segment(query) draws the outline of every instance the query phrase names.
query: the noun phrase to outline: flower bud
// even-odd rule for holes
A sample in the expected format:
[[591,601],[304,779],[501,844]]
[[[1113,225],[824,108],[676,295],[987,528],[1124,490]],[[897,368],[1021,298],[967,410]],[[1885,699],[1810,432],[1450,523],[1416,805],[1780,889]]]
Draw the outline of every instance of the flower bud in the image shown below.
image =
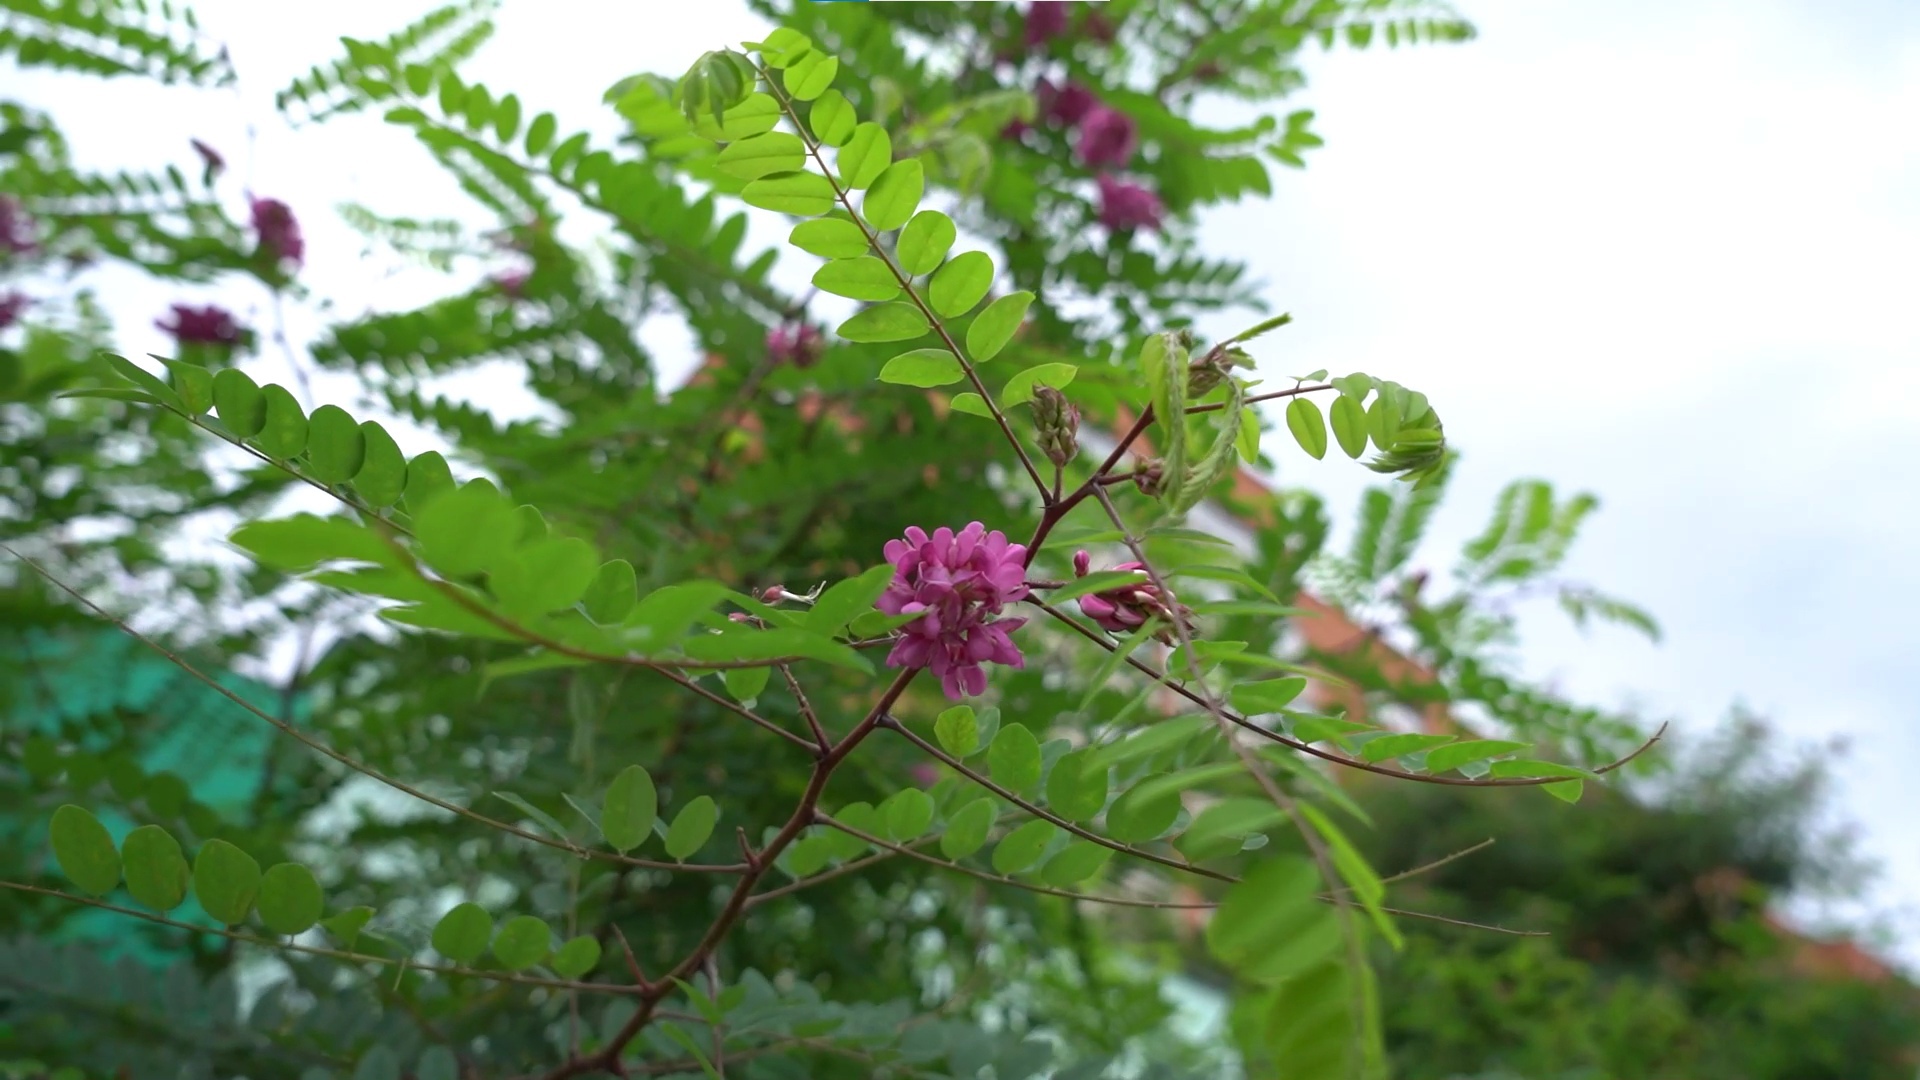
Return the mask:
[[1060,391],[1052,387],[1040,386],[1034,391],[1033,412],[1040,446],[1047,459],[1057,466],[1064,466],[1076,457],[1079,449],[1077,438],[1079,411]]
[[1160,460],[1155,459],[1137,468],[1133,476],[1136,486],[1141,493],[1151,497],[1157,497],[1163,491],[1165,478],[1163,465]]
[[1198,398],[1218,386],[1236,368],[1254,368],[1254,362],[1248,354],[1237,348],[1212,349],[1192,360],[1189,369],[1189,380],[1187,393],[1190,398]]

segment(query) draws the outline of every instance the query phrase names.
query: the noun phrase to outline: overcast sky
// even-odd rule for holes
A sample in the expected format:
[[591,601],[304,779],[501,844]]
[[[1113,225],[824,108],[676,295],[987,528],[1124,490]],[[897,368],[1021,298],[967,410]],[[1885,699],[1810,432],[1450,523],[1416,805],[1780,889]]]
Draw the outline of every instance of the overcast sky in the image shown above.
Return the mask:
[[[1245,259],[1295,325],[1267,340],[1270,373],[1367,370],[1428,391],[1465,456],[1423,560],[1444,571],[1507,480],[1532,475],[1603,498],[1568,573],[1651,607],[1668,633],[1658,647],[1607,629],[1582,637],[1549,609],[1529,617],[1525,668],[1575,694],[1704,728],[1743,700],[1799,740],[1846,736],[1852,750],[1836,764],[1842,814],[1864,826],[1864,849],[1886,869],[1867,906],[1900,926],[1903,957],[1920,962],[1920,849],[1909,769],[1920,757],[1920,716],[1910,689],[1920,674],[1920,564],[1912,556],[1920,511],[1910,493],[1920,438],[1920,5],[1893,0],[1467,0],[1482,35],[1470,45],[1314,56],[1301,105],[1317,109],[1326,147],[1278,179],[1272,201],[1216,209],[1202,225],[1214,253]],[[414,0],[296,5],[221,0],[197,4],[210,37],[230,44],[242,75],[240,91],[215,98],[9,73],[23,97],[53,104],[85,164],[143,169],[165,159],[189,165],[188,136],[212,141],[235,163],[234,183],[291,202],[309,232],[308,282],[347,313],[424,301],[445,284],[371,260],[329,209],[345,198],[420,217],[459,213],[463,198],[405,135],[368,117],[291,133],[273,115],[270,96],[300,70],[335,53],[337,35],[378,36],[431,5]],[[616,130],[601,91],[633,71],[679,72],[698,52],[756,34],[740,3],[507,2],[497,35],[470,74],[562,119],[561,129]],[[119,275],[105,279],[129,352],[160,351],[165,341],[147,325],[178,294]],[[1317,464],[1283,451],[1281,480],[1323,490],[1343,518],[1369,476],[1342,459]],[[691,361],[685,335],[663,326],[647,338],[669,370]],[[206,293],[264,323],[263,296],[225,285]],[[297,345],[322,317],[295,310],[287,324]],[[351,405],[348,383],[321,380],[318,396]],[[779,276],[801,280],[808,269],[789,259]]]

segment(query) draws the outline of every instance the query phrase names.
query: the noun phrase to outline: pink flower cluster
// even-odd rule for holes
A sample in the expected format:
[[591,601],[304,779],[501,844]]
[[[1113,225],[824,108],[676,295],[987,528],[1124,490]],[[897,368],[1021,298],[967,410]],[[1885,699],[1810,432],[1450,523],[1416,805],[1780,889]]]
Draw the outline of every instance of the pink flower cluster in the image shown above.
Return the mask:
[[168,318],[156,321],[155,326],[171,335],[179,344],[193,344],[236,345],[242,340],[243,332],[231,313],[216,305],[208,305],[198,308],[183,304],[173,304]]
[[931,668],[951,701],[983,693],[987,683],[982,665],[988,661],[1021,669],[1025,660],[1008,635],[1025,623],[1025,618],[996,618],[1006,605],[1026,598],[1026,549],[975,520],[957,533],[944,526],[930,534],[917,526],[906,529],[905,538],[889,541],[883,551],[896,572],[875,606],[889,615],[920,614],[906,626],[885,662],[894,668]]
[[[1192,610],[1177,602],[1169,603],[1158,587],[1153,584],[1142,563],[1136,561],[1115,565],[1112,570],[1120,572],[1132,571],[1138,575],[1139,582],[1116,587],[1080,597],[1078,603],[1082,613],[1104,629],[1117,635],[1129,634],[1156,616],[1169,623],[1155,636],[1170,644],[1174,639],[1174,623],[1191,626]],[[1074,554],[1075,577],[1086,577],[1090,567],[1090,554],[1083,550]]]
[[276,262],[289,262],[297,267],[302,264],[304,256],[304,242],[300,228],[289,207],[278,199],[251,199],[251,212],[252,224],[258,235],[260,248],[272,255]]
[[802,369],[808,368],[818,361],[825,347],[824,335],[816,328],[804,323],[784,324],[769,331],[766,340],[766,347],[769,358],[776,364],[789,364]]
[[34,252],[39,247],[35,234],[33,223],[19,200],[9,195],[0,195],[0,252],[18,255]]
[[[1132,117],[1101,102],[1091,89],[1071,81],[1060,87],[1042,77],[1035,89],[1042,119],[1053,126],[1076,130],[1073,152],[1084,166],[1098,171],[1099,219],[1109,231],[1158,230],[1167,210],[1156,192],[1144,185],[1112,176],[1111,171],[1125,169],[1133,160],[1139,148],[1138,126]],[[1065,4],[1036,2],[1029,6],[1024,38],[1029,49],[1041,46],[1067,31],[1070,17]],[[1007,138],[1021,139],[1030,128],[1017,120],[1002,132]],[[1089,32],[1101,40],[1112,40],[1113,28],[1101,19],[1097,34],[1090,25]]]
[[16,289],[0,296],[0,330],[4,330],[17,322],[21,314],[33,301],[27,296]]

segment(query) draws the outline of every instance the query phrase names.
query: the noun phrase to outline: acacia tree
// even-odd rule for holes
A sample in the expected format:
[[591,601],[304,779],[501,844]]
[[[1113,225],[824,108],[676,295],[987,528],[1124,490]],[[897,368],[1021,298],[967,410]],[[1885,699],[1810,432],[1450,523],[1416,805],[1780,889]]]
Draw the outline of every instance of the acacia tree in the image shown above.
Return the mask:
[[[78,907],[108,908],[159,939],[224,942],[194,961],[215,979],[188,1026],[136,1022],[155,1002],[140,980],[103,978],[81,950],[26,949],[60,992],[14,993],[10,1015],[41,1059],[91,1072],[468,1077],[618,1075],[850,1076],[1219,1075],[1221,1057],[1153,1034],[1167,1015],[1130,911],[1205,909],[1210,953],[1234,978],[1237,1060],[1250,1076],[1365,1077],[1385,1072],[1374,965],[1401,941],[1383,881],[1347,835],[1360,819],[1329,768],[1449,787],[1539,787],[1568,800],[1604,771],[1523,754],[1587,737],[1572,709],[1502,712],[1510,742],[1389,731],[1302,705],[1309,673],[1283,627],[1325,519],[1297,494],[1237,507],[1258,529],[1250,553],[1186,522],[1242,462],[1267,463],[1259,404],[1281,402],[1292,442],[1317,458],[1334,446],[1417,492],[1443,474],[1450,450],[1426,395],[1364,373],[1256,381],[1253,352],[1285,315],[1212,343],[1187,329],[1198,312],[1263,305],[1233,265],[1196,251],[1187,225],[1198,208],[1269,190],[1268,161],[1296,165],[1315,139],[1304,111],[1219,130],[1192,118],[1202,91],[1269,106],[1301,84],[1294,57],[1313,39],[1456,40],[1467,28],[1430,4],[908,6],[870,10],[799,4],[765,40],[706,54],[678,81],[641,74],[608,91],[627,134],[603,147],[458,72],[491,31],[486,5],[452,6],[316,69],[281,96],[299,123],[372,109],[410,132],[506,230],[515,264],[423,308],[337,323],[311,349],[312,362],[362,376],[365,412],[406,416],[444,436],[447,450],[406,455],[384,425],[245,373],[250,331],[222,311],[183,307],[166,318],[183,349],[155,366],[92,352],[107,334],[30,326],[6,442],[30,528],[8,547],[56,595],[129,631],[214,688],[208,668],[130,624],[125,572],[155,568],[153,527],[219,506],[243,518],[229,539],[257,565],[243,575],[156,575],[158,594],[218,608],[260,597],[266,617],[188,639],[238,654],[291,627],[334,624],[347,635],[296,677],[315,705],[311,723],[230,694],[247,719],[284,735],[248,814],[219,815],[134,767],[101,789],[97,746],[78,737],[9,740],[30,804],[50,807],[50,844],[14,874],[19,929],[50,935]],[[217,151],[200,147],[201,180],[76,174],[49,118],[18,109],[9,180],[42,230],[17,256],[90,248],[172,277],[242,274],[293,300],[305,244],[290,207],[256,198],[244,229],[220,210]],[[214,81],[227,69],[122,9],[53,8],[12,45],[20,61]],[[508,356],[563,423],[506,423],[423,391],[428,379]],[[383,242],[468,271],[493,255],[455,222],[407,221],[352,207],[349,217]],[[636,329],[663,310],[686,322],[712,360],[689,386],[663,387]],[[779,249],[744,255],[748,216],[735,203],[792,219],[788,254],[818,267],[803,298],[768,283]],[[106,545],[62,542],[60,518],[104,509],[137,526]],[[271,958],[282,977],[244,1016],[230,998],[247,959]],[[601,226],[598,259],[558,238],[569,214]],[[288,489],[324,493],[328,513],[286,513]],[[90,808],[110,804],[139,826],[115,836]]]

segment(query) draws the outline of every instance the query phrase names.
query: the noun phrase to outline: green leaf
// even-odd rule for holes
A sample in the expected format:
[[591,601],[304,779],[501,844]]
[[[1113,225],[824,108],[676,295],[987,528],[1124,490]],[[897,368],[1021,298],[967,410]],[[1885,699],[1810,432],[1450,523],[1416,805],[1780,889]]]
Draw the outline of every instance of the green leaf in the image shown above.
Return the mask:
[[1233,685],[1230,691],[1230,700],[1235,709],[1248,716],[1280,712],[1305,690],[1307,679],[1299,677],[1289,677]]
[[899,843],[908,843],[924,835],[931,825],[935,809],[932,799],[925,791],[915,788],[907,788],[895,793],[878,808],[885,827],[885,835]]
[[963,704],[947,708],[935,720],[934,731],[937,740],[943,749],[956,759],[964,759],[977,751],[982,745],[975,714],[971,706]]
[[489,572],[489,588],[511,612],[523,615],[537,616],[571,607],[579,602],[599,571],[599,554],[590,542],[574,537],[548,537],[510,552],[494,561]]
[[1297,720],[1292,727],[1292,737],[1303,743],[1335,741],[1345,745],[1345,736],[1374,729],[1373,725],[1333,717],[1311,716]]
[[772,131],[729,144],[716,157],[716,168],[728,175],[751,181],[776,173],[803,171],[806,160],[805,145],[799,137],[787,132]]
[[984,796],[974,800],[949,817],[946,829],[940,840],[941,853],[950,860],[964,859],[984,846],[997,817],[996,805],[991,797]]
[[538,158],[551,142],[557,130],[557,121],[551,113],[541,113],[529,124],[523,145],[527,155]]
[[711,797],[701,794],[680,810],[668,830],[665,845],[668,854],[676,860],[683,860],[700,849],[710,837],[718,821],[717,806]]
[[413,518],[414,532],[426,561],[444,575],[457,578],[476,574],[498,563],[511,549],[519,527],[514,507],[490,485],[471,482],[442,497],[433,500]]
[[214,406],[220,420],[227,428],[243,439],[255,437],[266,423],[266,401],[261,391],[252,379],[237,369],[228,368],[217,372],[213,378],[212,390]]
[[632,642],[638,649],[648,652],[662,651],[682,641],[696,618],[712,609],[729,591],[724,585],[709,581],[691,581],[664,586],[650,593],[636,605],[625,622]]
[[1456,736],[1441,734],[1400,733],[1383,735],[1366,741],[1361,747],[1361,757],[1368,762],[1377,762],[1451,743],[1455,740]]
[[86,809],[65,803],[52,814],[49,831],[54,856],[62,871],[81,891],[94,896],[106,895],[118,885],[121,875],[120,855],[105,827]]
[[799,657],[818,660],[854,671],[871,674],[872,663],[859,652],[831,638],[792,628],[780,628],[763,630],[733,625],[721,633],[695,635],[682,643],[681,650],[691,660],[718,663],[750,663],[756,661],[770,662],[788,657]]
[[1384,453],[1391,451],[1398,440],[1400,419],[1398,396],[1392,387],[1382,385],[1374,402],[1367,410],[1369,434],[1378,450]]
[[1024,871],[1036,863],[1059,830],[1049,822],[1035,819],[1024,824],[1001,839],[992,853],[991,864],[996,872],[1010,876]]
[[250,855],[224,840],[214,839],[203,845],[195,859],[193,870],[193,891],[202,908],[216,920],[232,926],[243,922],[254,905],[261,884],[261,872],[258,864]]
[[413,1080],[459,1080],[459,1063],[453,1052],[444,1046],[435,1045],[427,1048],[421,1053],[413,1072]]
[[389,507],[398,502],[406,486],[407,462],[390,434],[374,421],[363,421],[359,426],[364,451],[362,464],[352,479],[354,488],[366,503],[375,508]]
[[1250,406],[1241,409],[1241,420],[1235,439],[1236,449],[1242,461],[1249,464],[1256,462],[1259,456],[1259,447],[1261,432],[1258,416]]
[[1329,380],[1342,396],[1352,399],[1356,405],[1364,405],[1365,398],[1374,389],[1375,383],[1372,377],[1361,373],[1353,373],[1346,376]]
[[1340,876],[1366,909],[1377,930],[1396,950],[1402,943],[1401,936],[1380,904],[1385,894],[1385,886],[1358,850],[1332,820],[1313,803],[1299,802],[1299,813],[1326,842],[1334,865]]
[[1011,408],[1031,401],[1038,386],[1046,386],[1055,389],[1062,389],[1073,382],[1079,370],[1076,365],[1069,363],[1045,363],[1028,368],[1012,376],[1004,386],[1000,396],[1002,408]]
[[1203,810],[1182,833],[1175,846],[1190,859],[1199,859],[1238,852],[1247,838],[1284,822],[1287,815],[1266,798],[1235,797],[1223,800]]
[[305,513],[286,518],[245,523],[232,533],[228,541],[253,556],[262,565],[288,571],[307,570],[323,562],[346,560],[391,566],[398,561],[396,553],[378,534],[350,518],[339,516],[321,517]]
[[1428,753],[1425,762],[1428,771],[1437,774],[1460,768],[1465,765],[1525,750],[1531,744],[1506,740],[1465,740],[1435,749]]
[[835,147],[843,146],[852,136],[858,121],[855,111],[844,95],[837,90],[829,89],[815,99],[808,114],[808,126],[815,138],[824,145]]
[[1039,784],[1042,764],[1039,744],[1035,736],[1023,725],[1017,723],[1004,726],[994,738],[988,750],[988,764],[990,777],[1003,788],[1023,797],[1029,797],[1036,792]]
[[977,393],[969,391],[954,396],[948,403],[952,411],[990,418],[994,415],[986,400]]
[[722,671],[722,681],[730,696],[743,703],[752,703],[763,692],[771,677],[771,668],[764,667],[726,669]]
[[1070,888],[1093,877],[1103,869],[1113,854],[1112,849],[1084,840],[1075,840],[1047,861],[1040,871],[1039,877],[1044,884],[1057,888]]
[[550,965],[557,974],[566,979],[578,979],[589,973],[597,966],[602,954],[601,944],[593,935],[585,934],[573,938],[565,943],[554,954]]
[[1343,394],[1335,400],[1330,407],[1331,423],[1335,439],[1344,453],[1356,460],[1365,452],[1368,436],[1367,421],[1365,411],[1355,399]]
[[428,504],[441,496],[456,490],[449,466],[444,457],[438,451],[428,451],[414,457],[408,464],[406,485],[404,493],[409,513],[417,516]]
[[750,181],[741,192],[741,198],[751,206],[777,212],[809,217],[825,214],[834,204],[836,194],[830,180],[816,173],[801,171],[774,174]]
[[603,800],[599,828],[610,845],[623,854],[636,848],[652,833],[658,809],[657,792],[651,776],[641,765],[628,765],[618,774],[610,785]]
[[982,746],[990,746],[1001,727],[1001,715],[998,707],[988,706],[978,712],[976,719],[978,738]]
[[965,373],[958,359],[945,348],[923,348],[900,354],[889,360],[883,367],[878,377],[880,382],[918,387],[935,387],[954,384],[965,379]]
[[1047,801],[1050,808],[1063,819],[1082,823],[1092,820],[1104,808],[1109,790],[1109,768],[1093,761],[1093,748],[1087,747],[1070,752],[1056,762],[1047,780]]
[[1323,459],[1327,448],[1327,433],[1325,423],[1317,405],[1307,398],[1297,396],[1291,400],[1286,410],[1287,426],[1297,442],[1308,455],[1316,459]]
[[967,331],[967,351],[975,363],[983,363],[992,359],[1010,342],[1020,327],[1034,298],[1033,293],[1023,290],[1001,297],[993,302],[974,319]]
[[1183,807],[1177,791],[1151,788],[1143,784],[1122,794],[1107,811],[1106,830],[1109,836],[1124,843],[1143,843],[1160,837],[1173,825]]
[[322,890],[312,871],[299,863],[285,862],[269,868],[260,880],[257,906],[261,920],[268,928],[277,934],[292,936],[303,933],[318,923],[324,909]]
[[843,218],[829,217],[801,222],[790,232],[789,243],[802,250],[821,257],[839,259],[859,257],[868,254],[870,247],[868,236],[858,225]]
[[544,921],[532,915],[519,915],[503,924],[491,944],[492,953],[505,969],[516,972],[525,970],[547,958],[551,949],[552,931]]
[[352,1075],[351,1080],[402,1080],[399,1059],[392,1048],[383,1044],[374,1044],[361,1057]]
[[1590,770],[1550,761],[1518,759],[1495,762],[1491,765],[1489,774],[1494,777],[1511,778],[1532,778],[1557,777],[1597,779],[1597,775]]
[[927,274],[938,268],[958,236],[956,227],[950,216],[935,210],[924,210],[915,214],[906,224],[896,242],[895,256],[904,272],[912,276]]
[[836,163],[842,185],[856,190],[868,188],[892,163],[891,137],[881,125],[869,121],[858,124],[843,147],[837,152]]
[[129,833],[121,846],[127,890],[137,902],[162,913],[169,912],[184,902],[190,883],[191,873],[178,842],[164,829],[156,825],[143,825]]
[[968,251],[956,256],[938,269],[928,283],[927,294],[929,303],[940,316],[947,318],[957,317],[971,310],[989,291],[994,277],[994,265],[990,256],[981,251]]
[[825,292],[861,301],[883,301],[899,296],[900,286],[891,267],[882,259],[867,255],[830,261],[819,268],[813,276],[812,283]]
[[1092,760],[1101,768],[1108,768],[1144,757],[1159,754],[1214,728],[1214,722],[1210,716],[1199,715],[1176,718],[1160,721],[1123,740],[1109,743],[1093,748]]
[[288,390],[278,384],[269,384],[261,390],[265,403],[265,423],[253,441],[269,457],[281,460],[291,460],[307,447],[308,422],[298,402]]
[[582,604],[589,617],[602,626],[618,625],[625,621],[632,612],[637,601],[637,587],[635,571],[630,563],[623,559],[616,559],[603,563],[597,570],[582,599]]
[[311,415],[308,445],[309,472],[316,478],[327,484],[339,484],[353,479],[364,465],[366,457],[366,439],[359,425],[347,412],[334,405],[322,405]]
[[550,814],[530,802],[518,794],[507,791],[492,791],[493,796],[513,806],[557,840],[567,841],[569,837],[568,829]]
[[861,203],[861,213],[873,228],[883,232],[902,228],[914,214],[925,192],[924,167],[918,159],[910,158],[893,163],[875,179]]
[[[771,95],[755,91],[743,101],[726,109],[721,124],[715,124],[710,113],[702,114],[693,125],[697,134],[712,141],[735,141],[772,130],[781,120],[783,113],[779,104]],[[559,161],[564,144],[553,155],[555,172],[559,170]]]
[[158,377],[123,357],[113,354],[102,354],[110,366],[122,377],[131,382],[160,402],[177,410],[186,411],[185,404],[172,387]]
[[827,637],[840,634],[855,617],[871,609],[892,580],[895,572],[891,564],[884,563],[870,568],[858,576],[842,580],[823,592],[805,616],[804,626],[809,632]]
[[492,937],[493,919],[483,908],[471,902],[464,902],[454,907],[441,917],[431,934],[431,944],[434,950],[457,965],[466,965],[477,959],[486,951]]
[[[880,836],[885,834],[885,825],[878,811],[867,802],[855,802],[842,807],[834,816],[840,823],[848,828],[870,836]],[[872,847],[868,842],[848,833],[838,830],[831,830],[825,837],[830,858],[850,859],[866,853]]]
[[785,88],[790,97],[798,101],[812,101],[826,92],[831,85],[839,69],[840,61],[835,57],[812,50],[793,60],[785,70]]
[[1206,938],[1209,951],[1242,978],[1258,983],[1278,983],[1313,966],[1340,948],[1343,938],[1335,910],[1317,900],[1321,884],[1318,871],[1309,859],[1285,854],[1258,862],[1227,894],[1207,926]]
[[351,949],[360,933],[373,916],[374,909],[367,906],[357,906],[321,920],[320,924],[344,949]]
[[212,388],[213,375],[205,367],[177,360],[161,359],[172,376],[172,386],[188,413],[197,416],[205,413],[213,403]]
[[903,341],[919,338],[928,332],[929,325],[925,317],[917,307],[907,303],[896,302],[881,304],[862,310],[840,325],[837,330],[840,337],[853,342],[872,343]]

